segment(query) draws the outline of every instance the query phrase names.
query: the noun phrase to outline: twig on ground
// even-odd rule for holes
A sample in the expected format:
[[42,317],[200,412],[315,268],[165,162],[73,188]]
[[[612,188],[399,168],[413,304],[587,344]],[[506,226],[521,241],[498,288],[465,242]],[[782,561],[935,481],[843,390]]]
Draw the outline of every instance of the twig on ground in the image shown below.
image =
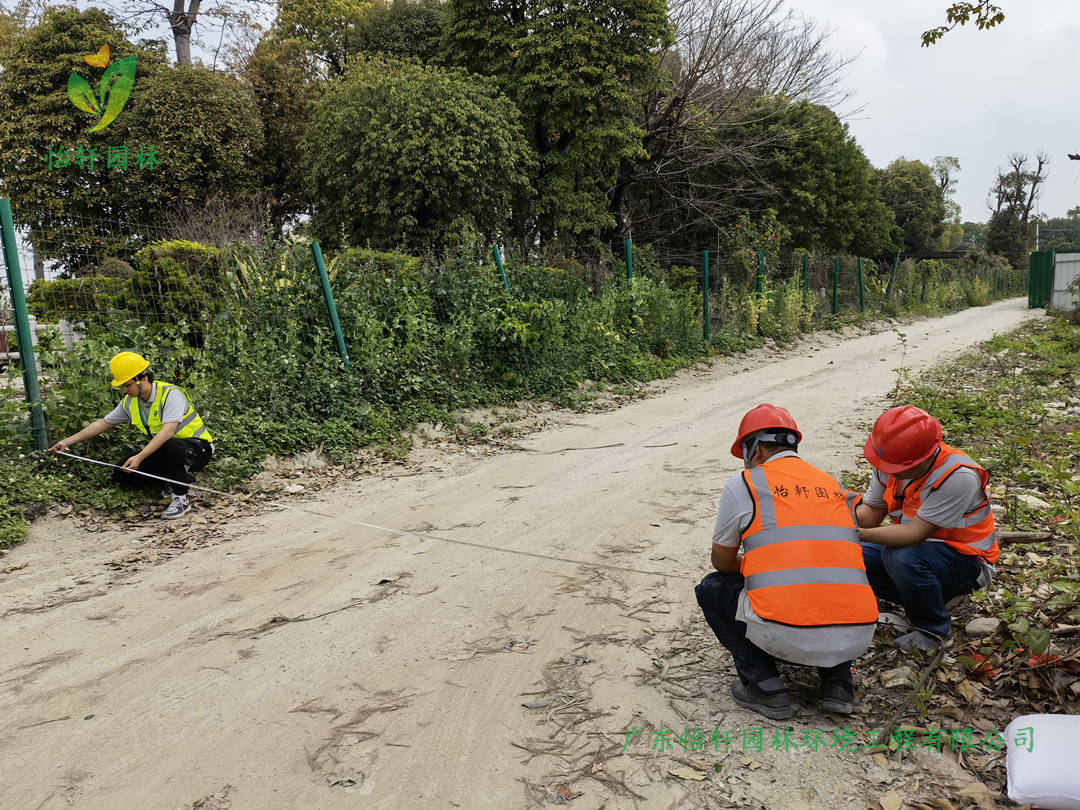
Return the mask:
[[945,647],[942,643],[927,666],[922,670],[919,680],[903,702],[894,713],[892,718],[882,731],[879,739],[888,740],[900,725],[902,717],[906,710],[912,707],[917,696],[926,686],[932,674],[944,658],[945,652]]

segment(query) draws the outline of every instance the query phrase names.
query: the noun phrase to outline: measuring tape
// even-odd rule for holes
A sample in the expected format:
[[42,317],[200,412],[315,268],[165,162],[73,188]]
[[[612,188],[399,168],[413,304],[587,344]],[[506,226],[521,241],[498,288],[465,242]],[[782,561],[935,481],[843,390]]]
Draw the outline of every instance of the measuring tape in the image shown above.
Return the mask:
[[[583,566],[668,579],[674,575],[605,563],[582,561],[564,557],[502,547],[476,542],[449,538],[428,534],[393,528],[274,501],[268,501],[268,505],[393,534],[399,536],[406,536],[492,551]],[[236,493],[230,493],[175,480],[134,469],[126,471],[167,483],[211,493],[228,498],[238,497]],[[117,469],[125,469],[118,465],[82,456],[62,450],[59,455],[102,466]]]

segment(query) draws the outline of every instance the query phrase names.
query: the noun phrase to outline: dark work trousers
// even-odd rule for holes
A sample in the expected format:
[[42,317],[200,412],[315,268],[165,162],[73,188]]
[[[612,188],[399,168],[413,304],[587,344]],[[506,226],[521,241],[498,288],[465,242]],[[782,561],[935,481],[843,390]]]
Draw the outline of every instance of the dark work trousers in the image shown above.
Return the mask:
[[157,479],[119,469],[113,469],[112,480],[124,487],[138,489],[158,485],[170,486],[174,495],[185,495],[189,492],[186,484],[195,481],[193,473],[205,467],[213,455],[213,450],[210,443],[202,439],[190,438],[171,438],[139,465],[139,471],[185,483],[183,484],[167,484]]
[[[731,653],[739,676],[744,684],[753,684],[765,692],[774,692],[785,688],[776,666],[776,659],[746,639],[746,623],[735,619],[736,611],[740,595],[744,587],[744,576],[738,572],[725,573],[711,572],[695,588],[696,597],[706,620],[718,639]],[[852,681],[850,668],[851,662],[847,661],[831,667],[817,667],[823,684],[827,681],[842,681],[850,685]]]
[[982,570],[981,558],[973,555],[966,555],[956,551],[943,542],[925,541],[914,546],[886,547],[862,542],[863,558],[869,583],[877,597],[902,605],[911,623],[919,629],[947,638],[951,635],[951,614],[944,604],[957,596],[969,593],[978,587],[978,580]]

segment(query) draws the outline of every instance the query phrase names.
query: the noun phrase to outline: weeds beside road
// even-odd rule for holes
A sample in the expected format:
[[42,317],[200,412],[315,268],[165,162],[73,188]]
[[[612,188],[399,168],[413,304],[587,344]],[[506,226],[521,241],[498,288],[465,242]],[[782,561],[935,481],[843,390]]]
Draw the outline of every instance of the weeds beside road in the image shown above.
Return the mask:
[[[896,728],[917,733],[968,726],[979,739],[983,733],[1004,728],[1013,717],[1026,713],[1080,713],[1080,581],[1077,552],[1080,536],[1080,329],[1059,318],[1026,325],[1011,333],[992,338],[957,361],[900,382],[898,400],[926,409],[941,420],[947,442],[963,449],[987,468],[1002,549],[994,582],[954,609],[953,644],[942,657],[925,656],[915,662],[931,672],[920,689],[918,672],[896,679],[899,654],[882,641],[858,663],[870,718],[891,720]],[[1004,752],[964,746],[959,757],[988,786],[1002,792],[1005,779]],[[885,754],[896,751],[902,736],[881,740]],[[897,686],[910,688],[906,701]]]

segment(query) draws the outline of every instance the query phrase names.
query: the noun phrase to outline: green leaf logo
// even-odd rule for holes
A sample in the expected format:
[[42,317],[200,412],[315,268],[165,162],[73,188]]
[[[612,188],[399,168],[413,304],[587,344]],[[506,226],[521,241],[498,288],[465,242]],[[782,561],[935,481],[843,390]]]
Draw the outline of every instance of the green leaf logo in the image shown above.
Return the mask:
[[[114,121],[123,109],[130,97],[134,84],[136,72],[136,56],[129,56],[117,60],[108,66],[98,83],[98,90],[96,94],[87,81],[77,74],[70,73],[68,83],[68,96],[73,105],[85,112],[98,116],[98,121],[87,131],[94,132],[102,130]],[[94,55],[86,60],[92,64],[92,60],[99,55]],[[108,51],[103,48],[102,51],[107,59]]]
[[101,112],[96,95],[86,80],[74,73],[69,75],[68,86],[68,96],[72,103],[79,109],[92,114],[100,116]]

